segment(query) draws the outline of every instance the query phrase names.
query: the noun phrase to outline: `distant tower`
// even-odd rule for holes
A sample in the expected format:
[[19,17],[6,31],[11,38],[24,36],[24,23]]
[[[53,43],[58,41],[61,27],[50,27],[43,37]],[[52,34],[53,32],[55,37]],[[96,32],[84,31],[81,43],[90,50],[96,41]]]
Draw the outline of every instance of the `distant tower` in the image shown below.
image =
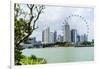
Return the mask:
[[64,42],[70,42],[71,40],[71,36],[70,27],[67,21],[64,26]]
[[84,35],[81,35],[80,38],[80,42],[84,42]]
[[84,36],[84,41],[88,41],[88,37],[85,33]]
[[45,31],[43,29],[42,34],[42,42],[44,42],[44,33]]
[[34,37],[32,42],[35,43],[36,43],[36,37]]
[[77,30],[76,29],[72,29],[71,32],[71,42],[72,42],[76,43],[77,41]]
[[63,42],[63,36],[59,35],[58,36],[57,42],[58,41],[59,42]]
[[57,40],[57,32],[55,30],[54,35],[54,44]]
[[80,40],[81,42],[88,41],[88,36],[86,34],[82,34],[84,35],[81,35],[81,39]]
[[50,30],[48,26],[46,29],[42,31],[42,42],[45,43],[49,43],[50,34]]
[[80,42],[80,35],[77,35],[77,42]]
[[54,33],[52,32],[50,32],[50,38],[49,39],[50,43],[54,43]]

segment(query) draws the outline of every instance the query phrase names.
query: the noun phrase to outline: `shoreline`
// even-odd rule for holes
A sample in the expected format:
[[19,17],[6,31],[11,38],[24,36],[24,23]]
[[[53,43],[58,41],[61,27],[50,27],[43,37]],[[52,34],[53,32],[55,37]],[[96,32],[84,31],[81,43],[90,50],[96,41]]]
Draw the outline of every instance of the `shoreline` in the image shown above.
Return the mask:
[[[69,47],[58,46],[60,47],[51,47],[39,48],[24,48],[27,49],[40,49],[51,48],[83,48],[81,47],[85,48],[85,46],[67,46]],[[95,47],[93,46],[86,46],[87,47]]]

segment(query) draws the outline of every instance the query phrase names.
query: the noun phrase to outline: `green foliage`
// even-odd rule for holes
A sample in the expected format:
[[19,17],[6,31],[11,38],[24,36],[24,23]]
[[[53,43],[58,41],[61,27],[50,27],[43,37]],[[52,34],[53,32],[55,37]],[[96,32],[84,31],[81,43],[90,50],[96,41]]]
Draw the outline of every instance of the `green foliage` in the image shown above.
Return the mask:
[[30,26],[29,28],[27,22],[23,19],[21,18],[19,19],[17,20],[16,18],[15,22],[15,26],[14,24],[15,32],[15,37],[16,35],[15,40],[16,44],[17,43],[24,38],[22,37],[25,37],[27,33],[28,35],[28,32],[32,31],[32,27]]
[[[14,50],[15,52],[14,53],[15,57],[14,55],[15,59],[15,65],[21,65],[20,60],[23,58],[21,50],[23,50],[22,45],[21,47],[21,43],[26,42],[24,41],[28,41],[27,40],[32,33],[34,29],[35,30],[36,29],[35,26],[36,23],[39,18],[40,14],[41,14],[43,9],[44,9],[44,6],[40,6],[42,5],[38,6],[37,4],[37,6],[33,4],[25,4],[26,6],[29,10],[25,11],[27,10],[22,10],[24,9],[20,7],[21,5],[22,4],[15,3],[14,6],[14,37],[15,35],[14,40],[14,47],[15,45]],[[38,14],[34,16],[34,15],[35,12]],[[34,10],[38,10],[37,11],[34,12]],[[28,16],[28,18],[25,17]],[[33,26],[30,25],[33,24]]]
[[36,59],[38,58],[34,55],[31,55],[30,58],[32,59]]
[[36,56],[32,55],[29,57],[24,56],[21,60],[20,63],[22,65],[23,65],[36,64],[44,64],[48,62],[43,58],[37,58]]
[[87,41],[85,41],[80,44],[84,45],[91,45],[91,42]]
[[[24,36],[25,38],[25,34],[29,32],[28,31],[27,28],[28,30],[26,21],[21,18],[17,20],[16,18],[14,28],[15,32],[14,30],[15,34],[15,64],[19,64],[20,59],[22,58],[21,55],[22,52],[20,51],[23,49],[21,45],[16,45],[20,42],[19,41],[23,39]],[[30,29],[29,31],[31,31],[31,26]]]

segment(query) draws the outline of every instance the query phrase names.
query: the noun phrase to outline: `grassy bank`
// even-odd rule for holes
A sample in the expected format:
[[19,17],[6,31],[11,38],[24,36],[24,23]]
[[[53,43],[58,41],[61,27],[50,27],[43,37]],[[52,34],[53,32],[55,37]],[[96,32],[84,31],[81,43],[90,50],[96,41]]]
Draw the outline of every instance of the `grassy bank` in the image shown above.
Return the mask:
[[48,62],[43,58],[37,58],[37,57],[33,55],[29,56],[22,55],[22,59],[20,60],[20,64],[23,65],[29,65],[33,64],[31,65],[36,64],[46,64]]

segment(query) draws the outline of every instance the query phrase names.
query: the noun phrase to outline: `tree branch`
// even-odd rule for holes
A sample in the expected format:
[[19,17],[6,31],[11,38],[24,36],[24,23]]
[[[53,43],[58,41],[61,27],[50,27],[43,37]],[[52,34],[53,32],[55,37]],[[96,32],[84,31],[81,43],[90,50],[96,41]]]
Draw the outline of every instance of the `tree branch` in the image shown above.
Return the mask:
[[35,27],[35,25],[37,20],[38,20],[41,13],[43,9],[43,6],[39,6],[37,13],[37,15],[33,23],[33,28],[34,29],[30,30],[31,24],[34,18],[33,14],[33,10],[34,4],[31,4],[30,7],[28,3],[27,6],[29,8],[30,12],[31,15],[28,23],[26,24],[28,24],[27,28],[28,32],[26,36],[24,36],[21,40],[20,39],[18,43],[15,44],[18,46],[19,46],[21,42],[22,43],[25,39],[26,41],[28,37],[32,34],[33,30],[37,29]]
[[32,32],[28,33],[28,35],[23,38],[23,39],[19,41],[19,43],[17,43],[17,46],[21,44],[20,43],[21,43],[25,40],[31,35],[33,31],[32,29]]
[[37,20],[38,20],[40,15],[42,12],[42,10],[45,8],[43,6],[39,6],[39,10],[36,6],[36,9],[38,13],[36,19],[34,21],[33,25],[33,29],[35,29],[35,25]]

